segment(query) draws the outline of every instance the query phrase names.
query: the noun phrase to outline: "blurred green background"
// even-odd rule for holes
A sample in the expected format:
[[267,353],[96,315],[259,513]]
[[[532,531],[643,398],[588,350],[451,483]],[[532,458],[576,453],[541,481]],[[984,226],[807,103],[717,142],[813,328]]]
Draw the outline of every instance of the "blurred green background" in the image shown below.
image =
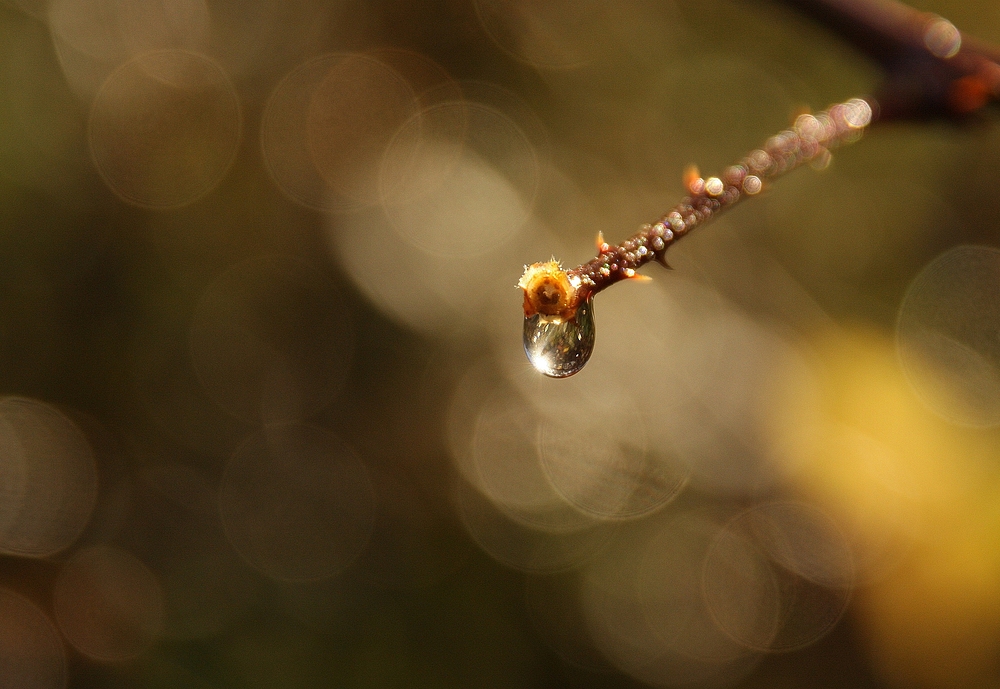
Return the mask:
[[[686,164],[713,175],[792,122],[796,114],[874,91],[879,71],[789,4],[746,0],[508,1],[0,0],[0,536],[0,687],[259,687],[995,687],[1000,681],[1000,203],[996,190],[1000,128],[993,112],[962,124],[931,122],[877,126],[821,170],[799,169],[670,250],[672,273],[650,265],[651,284],[620,284],[597,298],[597,348],[585,371],[567,381],[540,378],[521,352],[521,296],[515,285],[524,265],[554,256],[571,266],[591,258],[597,231],[617,242],[679,201]],[[948,17],[959,29],[1000,44],[1000,8],[994,0],[921,0],[920,8]]]

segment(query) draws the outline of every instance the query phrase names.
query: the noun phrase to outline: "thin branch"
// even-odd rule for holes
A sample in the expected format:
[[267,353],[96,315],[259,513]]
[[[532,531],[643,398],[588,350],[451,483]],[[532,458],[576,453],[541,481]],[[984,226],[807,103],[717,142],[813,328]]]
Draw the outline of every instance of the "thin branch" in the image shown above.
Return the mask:
[[642,279],[635,271],[653,259],[668,267],[665,258],[666,251],[673,243],[746,197],[756,195],[766,183],[805,163],[826,163],[832,149],[858,138],[872,120],[872,109],[866,100],[854,99],[815,115],[804,114],[798,117],[793,127],[770,138],[764,145],[725,170],[720,177],[702,178],[694,167],[689,169],[684,182],[689,194],[653,224],[644,225],[640,231],[617,246],[608,244],[599,235],[597,257],[579,267],[565,271],[555,262],[535,264],[526,268],[519,285],[525,292],[524,314],[529,317],[536,314],[568,320],[574,316],[578,307],[609,286],[624,279]]
[[789,4],[811,16],[841,36],[881,65],[886,74],[884,82],[874,95],[879,107],[879,120],[908,119],[931,116],[965,116],[1000,98],[1000,49],[961,32],[945,19],[933,14],[919,11],[895,0],[786,0]]
[[780,133],[716,177],[703,178],[693,167],[684,177],[688,195],[654,224],[644,225],[639,232],[618,245],[607,244],[599,234],[595,259],[567,271],[554,261],[527,266],[518,284],[524,293],[524,347],[530,361],[545,374],[561,378],[578,372],[589,358],[594,339],[592,299],[598,292],[623,279],[645,279],[635,271],[654,259],[668,268],[664,254],[672,243],[746,197],[756,195],[765,183],[806,162],[823,163],[833,148],[858,138],[873,121],[934,116],[964,117],[1000,99],[1000,50],[962,34],[948,21],[935,15],[921,12],[893,0],[787,0],[849,40],[884,67],[886,78],[873,99],[854,99],[814,116],[800,115],[792,129]]

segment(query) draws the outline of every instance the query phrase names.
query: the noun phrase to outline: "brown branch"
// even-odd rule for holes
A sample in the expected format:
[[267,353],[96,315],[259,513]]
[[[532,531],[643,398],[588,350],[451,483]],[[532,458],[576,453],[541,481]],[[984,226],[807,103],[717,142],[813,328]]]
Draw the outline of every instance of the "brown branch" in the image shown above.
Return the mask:
[[636,270],[654,260],[666,266],[665,252],[676,241],[744,198],[758,193],[766,183],[805,163],[826,160],[830,150],[858,138],[872,120],[872,109],[866,100],[854,99],[815,115],[800,115],[791,129],[779,133],[716,177],[702,178],[695,168],[690,168],[685,179],[688,196],[662,216],[656,223],[644,225],[639,232],[618,245],[610,245],[598,236],[597,257],[579,267],[564,271],[554,261],[527,266],[519,284],[525,294],[524,307],[526,318],[536,314],[567,320],[573,318],[578,307],[592,299],[594,295],[621,280],[639,278]]
[[594,345],[592,297],[620,280],[641,278],[635,271],[653,259],[667,266],[665,252],[675,241],[747,196],[755,195],[764,183],[804,163],[822,160],[832,148],[855,139],[873,120],[912,119],[931,116],[965,117],[1000,99],[1000,49],[963,35],[944,18],[915,10],[895,0],[788,0],[849,40],[882,65],[887,77],[871,100],[856,99],[832,107],[822,114],[800,116],[792,129],[780,133],[717,177],[702,178],[695,169],[684,176],[688,195],[655,223],[643,226],[639,232],[618,245],[609,245],[599,234],[596,258],[568,271],[554,261],[527,266],[518,286],[524,291],[524,347],[530,361],[541,371],[556,378],[572,375],[584,366]]
[[841,36],[881,65],[886,75],[883,83],[874,95],[879,107],[879,120],[908,119],[932,116],[965,116],[1000,98],[1000,49],[960,32],[947,20],[933,14],[919,11],[895,0],[788,0],[789,4],[805,12]]

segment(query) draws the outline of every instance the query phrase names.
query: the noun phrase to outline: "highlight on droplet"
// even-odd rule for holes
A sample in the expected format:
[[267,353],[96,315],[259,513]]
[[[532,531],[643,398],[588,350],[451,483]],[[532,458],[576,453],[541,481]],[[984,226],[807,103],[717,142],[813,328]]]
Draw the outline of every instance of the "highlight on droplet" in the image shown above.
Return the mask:
[[578,373],[589,360],[594,348],[596,332],[592,299],[579,304],[573,317],[549,316],[539,313],[529,316],[525,316],[523,334],[524,349],[529,361],[536,370],[550,377],[562,378]]
[[949,21],[941,17],[934,17],[927,22],[924,29],[923,38],[924,44],[931,53],[937,57],[947,59],[954,57],[960,50],[962,41],[961,32]]

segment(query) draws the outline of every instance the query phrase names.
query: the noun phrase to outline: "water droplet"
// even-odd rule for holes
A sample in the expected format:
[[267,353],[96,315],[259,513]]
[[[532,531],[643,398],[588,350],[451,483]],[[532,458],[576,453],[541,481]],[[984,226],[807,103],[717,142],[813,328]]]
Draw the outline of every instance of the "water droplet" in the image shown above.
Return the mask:
[[575,315],[571,320],[537,314],[524,319],[523,341],[525,352],[532,365],[543,374],[557,378],[568,377],[580,371],[588,361],[594,348],[595,334],[595,326],[592,300],[588,299],[578,307]]
[[924,44],[932,54],[939,58],[946,59],[954,57],[960,51],[962,39],[961,33],[950,21],[937,16],[926,24],[923,37]]

